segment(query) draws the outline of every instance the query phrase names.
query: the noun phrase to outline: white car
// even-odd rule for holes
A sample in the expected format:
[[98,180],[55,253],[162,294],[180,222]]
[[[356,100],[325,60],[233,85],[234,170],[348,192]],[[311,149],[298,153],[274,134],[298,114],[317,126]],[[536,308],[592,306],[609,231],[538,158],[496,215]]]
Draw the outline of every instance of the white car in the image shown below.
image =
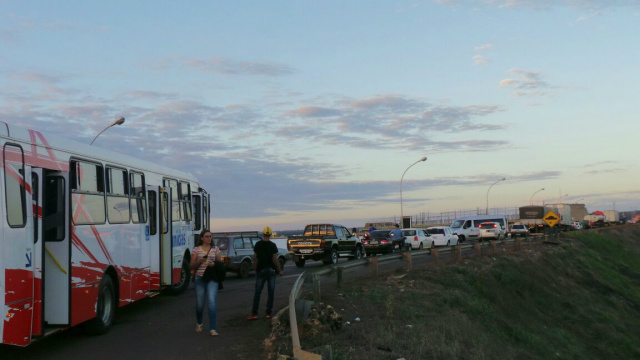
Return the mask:
[[488,239],[495,239],[500,240],[501,238],[505,238],[505,234],[504,230],[500,224],[496,222],[484,222],[478,225],[480,230],[479,235],[479,240]]
[[571,227],[572,229],[576,230],[580,230],[584,227],[583,226],[582,224],[583,223],[575,221],[577,222],[572,222]]
[[512,239],[518,236],[521,236],[526,238],[529,234],[529,230],[526,225],[522,224],[512,224],[509,233]]
[[436,245],[446,245],[444,246],[457,245],[458,243],[458,235],[453,234],[451,227],[441,226],[436,226],[434,227],[430,227],[426,229],[430,236],[435,246]]
[[405,242],[411,245],[411,249],[420,249],[418,250],[433,248],[433,241],[425,229],[417,228],[406,228],[402,230],[402,234],[405,238]]

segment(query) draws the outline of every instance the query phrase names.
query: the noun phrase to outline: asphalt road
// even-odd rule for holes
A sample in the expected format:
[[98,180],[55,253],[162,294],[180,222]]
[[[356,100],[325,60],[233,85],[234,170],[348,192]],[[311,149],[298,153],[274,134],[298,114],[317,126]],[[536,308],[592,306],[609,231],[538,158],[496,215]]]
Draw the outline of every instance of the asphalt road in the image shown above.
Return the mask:
[[[195,333],[195,292],[192,285],[185,293],[177,296],[159,295],[119,309],[115,323],[108,334],[100,336],[89,336],[84,333],[82,327],[73,328],[38,341],[24,348],[0,345],[0,359],[42,360],[99,359],[119,360],[156,358],[161,359],[264,359],[262,341],[269,336],[271,330],[270,321],[264,318],[264,308],[266,304],[267,290],[263,290],[259,320],[249,321],[245,318],[250,314],[255,280],[253,276],[242,280],[233,274],[229,274],[218,296],[218,337],[209,337],[208,332]],[[297,268],[291,261],[285,265],[285,275],[277,279],[274,313],[288,305],[288,297],[294,283],[301,272],[325,268],[321,262],[308,262],[303,269]],[[371,268],[367,266],[344,269],[343,277],[345,281],[371,274]],[[380,271],[392,270],[406,265],[402,259],[380,263]],[[432,260],[431,255],[413,257],[414,267]],[[335,283],[335,277],[321,279],[324,287]],[[450,261],[448,252],[441,252],[440,261]],[[347,263],[347,259],[339,259],[338,266]]]

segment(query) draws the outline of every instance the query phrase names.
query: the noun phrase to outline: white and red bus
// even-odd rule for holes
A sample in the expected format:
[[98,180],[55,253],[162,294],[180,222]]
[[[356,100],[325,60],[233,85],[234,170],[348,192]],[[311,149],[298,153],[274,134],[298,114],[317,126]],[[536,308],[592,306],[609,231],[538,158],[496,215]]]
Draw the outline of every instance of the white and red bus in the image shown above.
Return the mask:
[[112,324],[117,308],[158,293],[163,290],[178,293],[188,288],[190,277],[190,253],[202,228],[209,228],[210,199],[192,175],[97,147],[45,135],[38,131],[23,129],[0,121],[0,307],[2,319],[0,323],[0,343],[25,346],[38,339],[76,325],[83,324],[93,333],[105,333]]

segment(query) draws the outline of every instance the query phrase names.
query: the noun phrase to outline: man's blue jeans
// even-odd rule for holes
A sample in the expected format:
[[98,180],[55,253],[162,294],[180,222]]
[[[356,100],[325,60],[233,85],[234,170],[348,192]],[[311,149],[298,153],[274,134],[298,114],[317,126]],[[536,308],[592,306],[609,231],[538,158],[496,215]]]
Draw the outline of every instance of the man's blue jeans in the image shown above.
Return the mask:
[[258,311],[261,294],[265,284],[265,282],[268,283],[268,296],[266,312],[267,315],[271,315],[272,313],[274,298],[275,287],[276,271],[271,268],[263,268],[257,273],[256,278],[255,289],[253,303],[252,314],[257,315]]
[[215,281],[204,282],[201,276],[196,275],[195,279],[196,301],[196,310],[197,324],[203,324],[203,317],[205,302],[208,304],[209,328],[211,330],[216,330],[217,316],[217,309],[216,302],[218,290],[218,283]]

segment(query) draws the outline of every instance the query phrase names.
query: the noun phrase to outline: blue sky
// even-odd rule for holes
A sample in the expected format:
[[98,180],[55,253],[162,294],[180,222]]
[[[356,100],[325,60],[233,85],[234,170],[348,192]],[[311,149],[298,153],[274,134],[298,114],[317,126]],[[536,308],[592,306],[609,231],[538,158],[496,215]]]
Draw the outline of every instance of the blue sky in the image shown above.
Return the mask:
[[637,147],[640,121],[640,0],[600,1],[571,0],[385,1],[108,1],[0,1],[0,119],[88,143],[106,124],[123,115],[126,123],[108,130],[94,144],[194,173],[212,196],[213,229],[298,228],[309,222],[337,222],[349,226],[363,226],[365,221],[400,216],[400,179],[406,168],[425,155],[429,159],[408,169],[402,183],[404,215],[486,208],[488,187],[503,177],[507,178],[490,189],[489,206],[502,208],[526,205],[537,190],[532,202],[583,202],[589,210],[637,210],[640,197]]

